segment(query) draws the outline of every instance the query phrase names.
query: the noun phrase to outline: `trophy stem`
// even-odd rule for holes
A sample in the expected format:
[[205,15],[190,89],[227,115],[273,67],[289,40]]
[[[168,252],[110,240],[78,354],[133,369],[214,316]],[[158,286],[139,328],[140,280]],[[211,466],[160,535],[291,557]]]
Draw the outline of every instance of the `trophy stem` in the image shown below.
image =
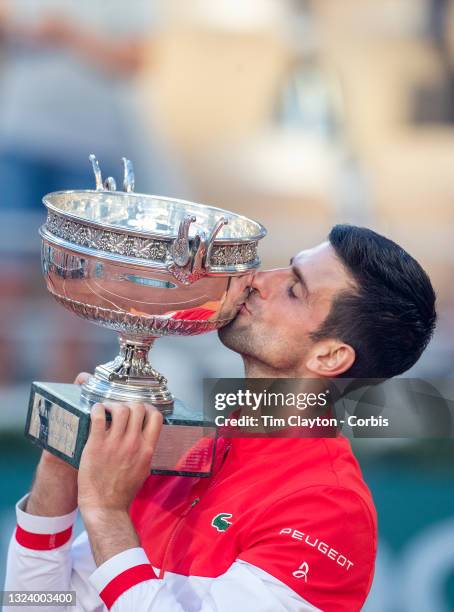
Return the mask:
[[82,387],[81,398],[87,404],[92,405],[97,402],[101,402],[105,399],[126,402],[137,401],[150,403],[154,405],[164,414],[171,414],[173,409],[174,399],[167,387],[167,379],[152,367],[148,359],[148,354],[157,337],[138,337],[119,334],[120,354],[112,361],[96,367],[94,375]]
[[148,360],[148,355],[156,339],[155,337],[144,339],[134,339],[119,335],[120,350],[120,354],[114,362],[118,364],[109,375],[109,381],[114,382],[128,382],[134,379],[138,379],[143,378],[147,379],[151,378],[155,379],[160,383],[167,384],[166,378],[152,367]]

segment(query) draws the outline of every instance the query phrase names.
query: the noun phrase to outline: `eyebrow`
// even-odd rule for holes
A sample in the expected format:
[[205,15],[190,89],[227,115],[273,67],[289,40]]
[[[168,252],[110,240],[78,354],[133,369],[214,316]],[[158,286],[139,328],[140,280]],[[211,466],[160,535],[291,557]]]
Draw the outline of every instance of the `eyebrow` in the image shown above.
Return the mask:
[[306,296],[308,296],[310,292],[305,279],[304,276],[301,271],[293,262],[294,262],[294,260],[293,256],[290,260],[290,264],[292,269],[293,274],[297,277],[304,290],[306,294]]

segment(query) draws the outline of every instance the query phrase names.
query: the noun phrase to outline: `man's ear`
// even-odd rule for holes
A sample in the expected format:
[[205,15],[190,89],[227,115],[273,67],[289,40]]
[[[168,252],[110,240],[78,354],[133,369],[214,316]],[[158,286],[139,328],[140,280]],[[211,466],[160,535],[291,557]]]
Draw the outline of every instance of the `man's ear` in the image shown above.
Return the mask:
[[355,350],[349,345],[336,340],[324,339],[315,343],[309,352],[305,365],[309,373],[315,376],[334,377],[338,376],[347,371],[353,364],[356,357]]

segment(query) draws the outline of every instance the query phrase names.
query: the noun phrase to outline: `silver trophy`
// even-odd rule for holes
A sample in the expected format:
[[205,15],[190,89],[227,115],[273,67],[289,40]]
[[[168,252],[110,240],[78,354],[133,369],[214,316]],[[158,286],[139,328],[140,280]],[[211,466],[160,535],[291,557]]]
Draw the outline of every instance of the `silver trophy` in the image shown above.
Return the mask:
[[54,383],[33,382],[25,433],[32,441],[77,467],[88,435],[90,409],[93,404],[105,400],[153,403],[164,414],[164,425],[153,459],[152,472],[207,476],[210,472],[216,436],[215,428],[198,413],[189,412],[169,391],[166,378],[152,367],[147,355],[156,339],[166,335],[194,335],[216,330],[233,319],[245,297],[238,289],[242,277],[258,266],[257,246],[267,232],[262,225],[245,217],[217,208],[187,201],[134,193],[134,175],[131,162],[123,157],[124,175],[122,191],[118,189],[112,176],[103,181],[100,168],[95,156],[90,155],[96,181],[96,189],[53,192],[42,198],[49,214],[40,231],[42,241],[42,267],[48,290],[60,304],[84,319],[117,331],[121,351],[114,360],[97,367],[93,376],[83,386]]

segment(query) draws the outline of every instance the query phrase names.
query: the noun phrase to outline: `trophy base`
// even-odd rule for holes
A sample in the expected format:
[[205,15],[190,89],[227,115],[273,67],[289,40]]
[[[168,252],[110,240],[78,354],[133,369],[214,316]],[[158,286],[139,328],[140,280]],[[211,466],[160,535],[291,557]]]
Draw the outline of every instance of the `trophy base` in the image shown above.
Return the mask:
[[[57,456],[74,467],[79,468],[81,455],[89,434],[90,422],[90,406],[81,397],[81,386],[72,384],[34,382],[32,386],[25,430],[25,435],[35,444]],[[216,441],[216,428],[214,424],[204,420],[202,415],[189,412],[181,401],[175,399],[172,415],[164,415],[163,427],[151,463],[151,474],[177,475],[196,477],[207,477],[211,475]]]

